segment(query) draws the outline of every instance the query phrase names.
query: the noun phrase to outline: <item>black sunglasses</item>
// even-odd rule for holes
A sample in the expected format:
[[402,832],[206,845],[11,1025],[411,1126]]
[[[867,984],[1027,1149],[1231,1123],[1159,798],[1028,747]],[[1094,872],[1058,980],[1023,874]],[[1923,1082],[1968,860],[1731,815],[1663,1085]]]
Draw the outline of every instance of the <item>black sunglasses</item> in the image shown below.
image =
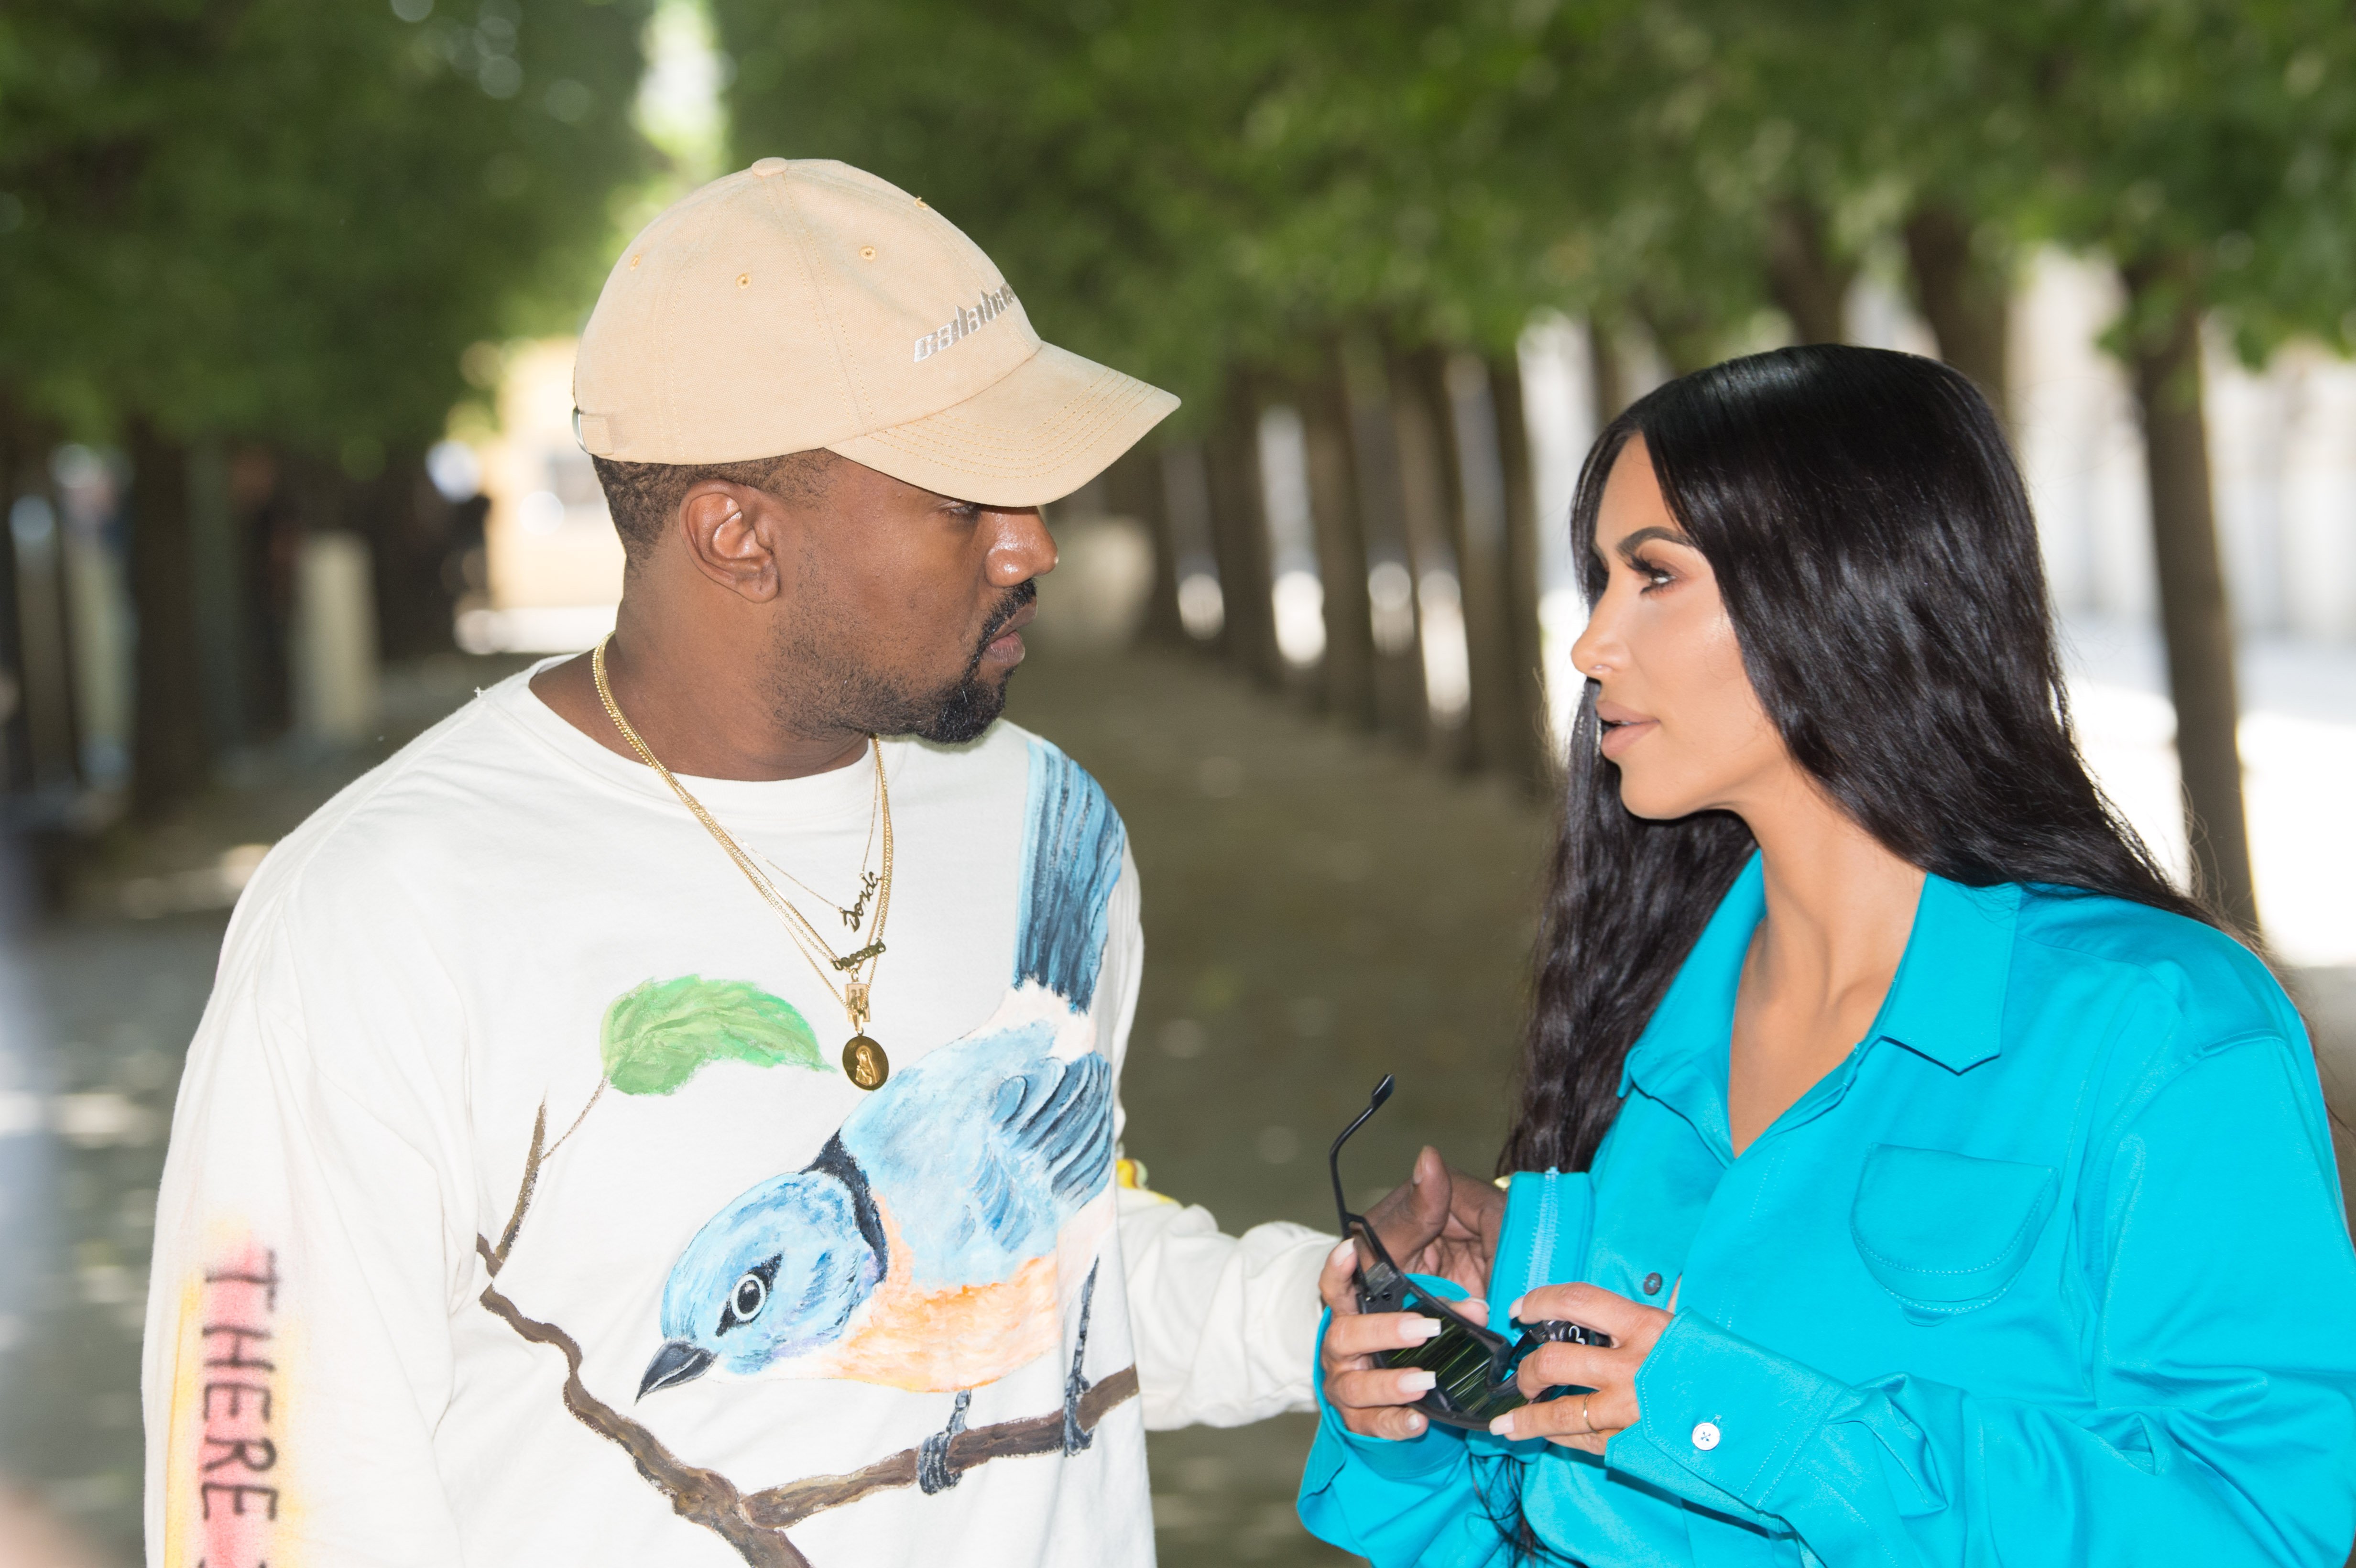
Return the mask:
[[[1349,1210],[1338,1168],[1342,1147],[1392,1095],[1396,1079],[1387,1073],[1372,1093],[1368,1104],[1344,1130],[1331,1147],[1329,1165],[1343,1234],[1361,1240],[1374,1258],[1355,1271],[1353,1282],[1361,1313],[1414,1312],[1438,1318],[1441,1331],[1420,1346],[1373,1353],[1379,1367],[1422,1369],[1435,1373],[1435,1386],[1413,1404],[1431,1420],[1460,1428],[1485,1430],[1495,1416],[1530,1403],[1520,1392],[1514,1375],[1521,1360],[1541,1344],[1565,1342],[1608,1347],[1608,1336],[1566,1320],[1529,1323],[1515,1340],[1460,1315],[1445,1301],[1419,1288],[1394,1261],[1365,1218]],[[1539,1397],[1544,1400],[1583,1391],[1557,1386]]]

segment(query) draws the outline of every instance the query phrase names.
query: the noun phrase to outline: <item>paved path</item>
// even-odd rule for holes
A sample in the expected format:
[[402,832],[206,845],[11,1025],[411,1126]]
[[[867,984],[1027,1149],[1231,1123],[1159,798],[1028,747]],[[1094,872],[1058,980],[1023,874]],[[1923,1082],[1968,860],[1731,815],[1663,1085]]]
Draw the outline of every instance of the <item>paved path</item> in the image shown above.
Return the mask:
[[[1496,783],[1455,781],[1374,741],[1342,734],[1183,656],[1040,656],[1019,675],[1012,714],[1061,743],[1102,779],[1129,823],[1144,881],[1148,964],[1126,1083],[1130,1146],[1164,1192],[1209,1205],[1231,1229],[1279,1217],[1331,1227],[1323,1150],[1377,1076],[1395,1071],[1400,1093],[1353,1148],[1353,1192],[1385,1190],[1425,1139],[1470,1168],[1485,1168],[1502,1133],[1545,827],[1542,812]],[[228,846],[282,834],[351,769],[317,758],[306,766],[271,765],[170,833],[126,845],[80,915],[23,929],[0,949],[0,1495],[14,1477],[25,1496],[0,1508],[0,1564],[66,1568],[9,1531],[32,1506],[76,1529],[98,1565],[137,1561],[137,1341],[153,1193],[179,1059],[208,989],[223,917],[199,912],[138,920],[103,912],[122,887],[176,888]],[[1248,1429],[1157,1434],[1151,1444],[1161,1552],[1168,1568],[1344,1563],[1299,1531],[1290,1499],[1310,1424],[1290,1417]],[[2309,998],[2340,1022],[2324,1028],[2356,1078],[2356,970],[2307,976]],[[461,698],[471,679],[443,666],[400,692],[408,726]]]

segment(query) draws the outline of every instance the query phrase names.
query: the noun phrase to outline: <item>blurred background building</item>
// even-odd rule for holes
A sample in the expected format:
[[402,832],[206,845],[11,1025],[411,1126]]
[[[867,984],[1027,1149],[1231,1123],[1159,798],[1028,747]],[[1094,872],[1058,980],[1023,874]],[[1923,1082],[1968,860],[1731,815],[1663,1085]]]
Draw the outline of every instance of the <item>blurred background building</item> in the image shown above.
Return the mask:
[[[0,960],[0,1563],[132,1562],[137,1538],[136,1331],[160,1139],[225,912],[266,847],[328,794],[488,681],[610,627],[623,560],[570,415],[572,339],[623,239],[678,194],[761,155],[843,157],[923,195],[991,251],[1045,335],[1181,392],[1186,406],[1145,446],[1050,514],[1062,549],[1014,705],[1113,785],[1146,866],[1153,952],[1130,1082],[1133,1151],[1232,1223],[1319,1214],[1312,1159],[1325,1118],[1395,1062],[1412,1089],[1388,1157],[1430,1136],[1484,1167],[1501,1126],[1536,877],[1584,611],[1564,517],[1585,449],[1601,423],[1669,375],[1782,342],[1847,340],[1944,357],[2008,417],[2037,502],[2083,747],[2111,795],[2175,868],[2264,937],[2308,1006],[2341,1107],[2356,1032],[2356,32],[2326,3],[1748,0],[1418,0],[1392,6],[914,0],[827,7],[738,0],[264,0],[237,7],[121,0],[15,15],[0,27],[0,754],[13,938]],[[1302,1429],[1285,1424],[1156,1439],[1159,1521],[1171,1563],[1332,1560],[1301,1538],[1284,1501]],[[1380,891],[1397,880],[1445,919],[1408,930]]]

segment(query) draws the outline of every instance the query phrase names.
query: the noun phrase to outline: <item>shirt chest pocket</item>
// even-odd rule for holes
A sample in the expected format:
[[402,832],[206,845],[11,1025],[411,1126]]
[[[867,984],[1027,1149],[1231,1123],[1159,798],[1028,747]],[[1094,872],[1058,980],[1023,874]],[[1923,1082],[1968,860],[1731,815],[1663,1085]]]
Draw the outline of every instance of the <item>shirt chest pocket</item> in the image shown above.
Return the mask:
[[1869,1152],[1851,1211],[1853,1242],[1867,1269],[1916,1324],[1932,1325],[1988,1305],[2002,1296],[2029,1256],[2058,1200],[2059,1177],[2052,1168],[1974,1157],[1950,1152],[1880,1145]]

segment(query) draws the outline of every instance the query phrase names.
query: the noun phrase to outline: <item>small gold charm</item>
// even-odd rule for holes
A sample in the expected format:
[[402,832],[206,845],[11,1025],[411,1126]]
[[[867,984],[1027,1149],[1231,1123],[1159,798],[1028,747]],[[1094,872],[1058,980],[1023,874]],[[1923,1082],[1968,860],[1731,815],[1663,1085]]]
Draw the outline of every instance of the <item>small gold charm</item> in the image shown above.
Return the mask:
[[889,1059],[881,1044],[862,1033],[852,1037],[843,1048],[841,1059],[844,1072],[857,1087],[871,1092],[881,1087],[889,1076]]
[[854,952],[831,960],[833,966],[839,971],[847,972],[855,970],[859,965],[882,955],[887,950],[880,939]]

